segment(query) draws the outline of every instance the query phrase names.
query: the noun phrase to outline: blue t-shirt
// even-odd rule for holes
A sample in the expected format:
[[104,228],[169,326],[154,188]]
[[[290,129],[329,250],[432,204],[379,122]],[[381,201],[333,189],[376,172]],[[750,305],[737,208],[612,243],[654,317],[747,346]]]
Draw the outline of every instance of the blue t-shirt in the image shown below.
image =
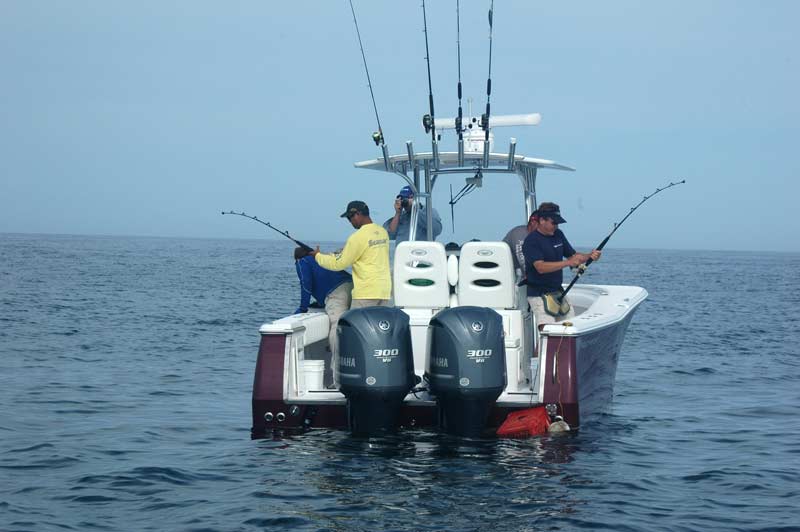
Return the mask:
[[[400,215],[397,228],[394,233],[390,232],[389,228],[392,218],[388,219],[383,225],[389,235],[390,240],[394,240],[398,243],[408,240],[410,235],[411,216],[410,212],[404,211]],[[421,206],[418,213],[417,222],[416,241],[422,241],[427,240],[427,213],[425,207]],[[435,240],[439,234],[441,234],[443,228],[441,219],[436,209],[434,207],[432,214],[433,239]]]
[[344,282],[352,282],[351,274],[345,271],[332,271],[321,267],[312,256],[306,256],[295,262],[297,274],[300,281],[301,295],[300,305],[296,312],[307,312],[312,294],[317,303],[324,304],[327,295]]
[[569,257],[576,253],[561,230],[557,230],[552,236],[542,234],[538,231],[533,231],[526,237],[522,247],[525,262],[527,278],[527,296],[537,296],[556,291],[561,290],[563,281],[563,269],[544,274],[538,273],[532,264],[540,259],[546,262],[557,262]]

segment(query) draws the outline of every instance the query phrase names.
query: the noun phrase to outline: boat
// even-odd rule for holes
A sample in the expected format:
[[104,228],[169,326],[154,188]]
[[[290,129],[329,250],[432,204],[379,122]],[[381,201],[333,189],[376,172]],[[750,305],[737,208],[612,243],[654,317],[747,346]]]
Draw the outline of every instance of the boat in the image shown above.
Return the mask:
[[[642,287],[576,284],[569,294],[576,315],[572,320],[538,327],[528,307],[524,286],[517,286],[511,251],[505,242],[469,241],[460,246],[415,239],[413,220],[411,240],[396,245],[393,260],[394,306],[408,317],[415,382],[427,383],[437,358],[430,353],[431,322],[444,311],[462,308],[487,308],[499,316],[502,324],[500,337],[504,358],[505,384],[481,421],[484,432],[498,427],[511,412],[544,406],[553,418],[561,417],[575,431],[587,416],[606,411],[612,400],[616,371],[625,334],[637,308],[648,296]],[[340,390],[326,388],[321,377],[321,361],[331,364],[328,340],[329,320],[323,311],[287,316],[262,325],[252,397],[252,436],[261,437],[272,431],[318,427],[347,429],[350,425],[348,399]],[[467,183],[477,184],[495,174],[518,174],[527,215],[536,207],[536,180],[540,171],[573,171],[570,167],[549,160],[515,155],[516,139],[510,140],[508,153],[493,153],[481,130],[465,135],[462,151],[415,153],[410,141],[406,153],[355,163],[356,167],[399,176],[431,205],[437,175],[465,174]],[[443,409],[430,389],[417,386],[403,394],[397,415],[398,427],[440,427]],[[491,125],[533,125],[538,123],[538,115],[499,115]],[[419,215],[414,207],[412,219]]]
[[[636,311],[648,295],[644,287],[576,284],[568,292],[576,317],[554,324],[536,324],[526,299],[525,286],[519,286],[510,248],[505,242],[479,241],[446,244],[432,240],[432,209],[421,209],[413,202],[410,239],[397,245],[392,258],[393,306],[349,310],[338,323],[340,387],[332,389],[322,370],[331,360],[328,317],[322,310],[284,317],[261,325],[252,397],[252,436],[259,439],[272,433],[320,428],[346,429],[359,436],[420,427],[438,428],[461,437],[493,435],[509,416],[543,408],[550,420],[575,431],[592,415],[607,410],[612,401],[616,372],[625,334]],[[431,151],[417,153],[409,140],[404,154],[390,155],[380,130],[373,137],[383,156],[354,164],[357,168],[381,172],[411,187],[424,204],[432,207],[437,179],[443,176],[465,178],[464,190],[478,190],[486,179],[517,175],[521,184],[519,197],[529,217],[537,207],[536,183],[540,172],[572,172],[574,168],[549,160],[516,154],[516,139],[510,138],[507,151],[494,151],[494,128],[508,126],[537,126],[542,118],[536,113],[495,116],[484,115],[452,118],[434,118],[432,111],[422,119],[426,132],[431,132]],[[456,151],[440,151],[436,130],[460,130]],[[428,235],[416,239],[417,217],[427,216]]]

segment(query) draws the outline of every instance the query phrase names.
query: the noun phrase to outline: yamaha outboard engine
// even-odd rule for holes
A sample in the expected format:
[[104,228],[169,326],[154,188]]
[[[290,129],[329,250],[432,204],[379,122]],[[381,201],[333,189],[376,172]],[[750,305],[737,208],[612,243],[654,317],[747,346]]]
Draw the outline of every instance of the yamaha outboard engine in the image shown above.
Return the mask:
[[347,411],[349,428],[354,435],[368,435],[391,432],[397,428],[404,399],[415,384],[412,347],[408,315],[399,309],[386,307],[369,307],[347,311],[339,320],[337,330],[339,346],[338,372],[341,392],[347,397]]
[[432,318],[429,327],[430,348],[426,377],[430,385],[430,392],[437,397],[440,424],[445,431],[453,435],[477,437],[484,431],[489,414],[496,400],[505,388],[507,381],[503,325],[501,316],[491,308],[468,306],[443,310]]

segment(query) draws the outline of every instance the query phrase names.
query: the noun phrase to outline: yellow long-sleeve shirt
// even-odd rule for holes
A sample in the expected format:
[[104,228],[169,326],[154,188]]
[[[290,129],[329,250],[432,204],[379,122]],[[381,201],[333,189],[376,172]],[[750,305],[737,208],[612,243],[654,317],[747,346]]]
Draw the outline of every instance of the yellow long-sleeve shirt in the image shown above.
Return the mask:
[[319,265],[329,270],[339,271],[352,266],[354,288],[352,292],[352,299],[391,299],[391,277],[389,257],[389,239],[387,231],[382,227],[374,223],[370,223],[362,226],[350,236],[341,252],[330,254],[319,253],[314,257]]

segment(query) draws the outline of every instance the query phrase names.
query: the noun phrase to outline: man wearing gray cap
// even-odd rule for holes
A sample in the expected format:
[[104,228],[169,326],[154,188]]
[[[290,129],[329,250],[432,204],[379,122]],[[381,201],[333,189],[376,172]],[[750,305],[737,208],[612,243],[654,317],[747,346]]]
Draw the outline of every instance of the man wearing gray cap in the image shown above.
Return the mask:
[[567,222],[561,215],[559,205],[549,202],[543,202],[535,213],[539,219],[537,228],[528,235],[522,245],[527,277],[527,291],[528,301],[536,319],[537,326],[559,322],[574,317],[574,312],[565,297],[559,304],[558,299],[563,292],[563,269],[567,267],[577,267],[592,258],[594,262],[600,259],[601,252],[597,249],[588,254],[576,252],[558,226]]

